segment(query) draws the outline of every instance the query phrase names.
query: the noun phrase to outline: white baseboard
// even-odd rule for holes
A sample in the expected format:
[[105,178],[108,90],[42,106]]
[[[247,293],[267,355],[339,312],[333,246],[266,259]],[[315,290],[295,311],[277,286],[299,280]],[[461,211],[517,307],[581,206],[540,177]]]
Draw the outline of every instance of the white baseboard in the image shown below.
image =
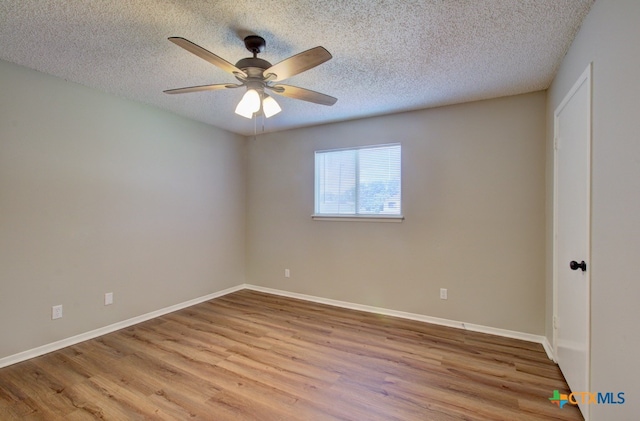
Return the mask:
[[74,336],[9,356],[0,359],[0,368],[4,367],[46,354],[85,341],[152,319],[173,312],[219,297],[244,289],[244,284],[214,293],[203,296],[174,305],[154,311],[81,334]]
[[552,346],[547,337],[543,337],[543,340],[542,345],[544,348],[547,355],[553,362],[557,363],[557,358],[554,351]]
[[547,338],[544,336],[473,324],[463,322],[417,314],[358,304],[291,292],[247,284],[245,284],[244,288],[261,292],[293,298],[355,310],[384,315],[450,327],[515,339],[538,343],[542,345],[549,359],[554,360],[552,349]]
[[246,289],[323,304],[355,310],[429,323],[516,339],[542,344],[549,359],[554,360],[552,348],[547,338],[543,336],[473,324],[422,315],[336,300],[324,298],[247,284],[242,284],[227,289],[190,300],[129,319],[58,341],[12,355],[0,359],[0,368],[24,361],[85,341],[173,312],[241,290]]

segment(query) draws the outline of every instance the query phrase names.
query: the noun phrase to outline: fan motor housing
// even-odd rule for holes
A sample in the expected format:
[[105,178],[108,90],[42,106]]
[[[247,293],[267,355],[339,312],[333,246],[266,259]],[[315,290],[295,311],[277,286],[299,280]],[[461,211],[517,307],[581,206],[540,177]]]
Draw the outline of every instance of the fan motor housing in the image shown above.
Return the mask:
[[249,68],[258,68],[264,70],[269,68],[273,65],[267,61],[260,58],[254,57],[256,58],[244,58],[240,60],[236,63],[236,67],[244,71]]

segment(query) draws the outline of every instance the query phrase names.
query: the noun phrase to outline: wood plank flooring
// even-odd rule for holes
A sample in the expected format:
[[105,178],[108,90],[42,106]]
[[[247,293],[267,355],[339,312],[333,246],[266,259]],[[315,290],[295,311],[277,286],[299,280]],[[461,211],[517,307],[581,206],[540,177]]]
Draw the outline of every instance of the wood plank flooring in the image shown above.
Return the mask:
[[539,344],[333,307],[251,291],[244,290],[18,364],[0,369],[0,420],[156,420],[346,420],[582,420],[578,408],[566,404],[562,409],[548,401],[555,389],[565,393],[569,390],[557,366],[550,361]]

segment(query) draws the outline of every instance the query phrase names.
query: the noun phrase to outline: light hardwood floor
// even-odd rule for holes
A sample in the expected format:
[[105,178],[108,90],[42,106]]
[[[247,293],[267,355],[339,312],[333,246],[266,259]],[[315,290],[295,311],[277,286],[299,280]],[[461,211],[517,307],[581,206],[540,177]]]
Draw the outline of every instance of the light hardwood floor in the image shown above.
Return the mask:
[[0,370],[0,420],[81,420],[92,419],[125,420],[147,419],[196,420],[380,420],[582,420],[577,408],[567,404],[562,409],[548,401],[555,389],[567,393],[567,386],[558,368],[547,357],[541,345],[472,332],[333,307],[251,291],[244,290]]

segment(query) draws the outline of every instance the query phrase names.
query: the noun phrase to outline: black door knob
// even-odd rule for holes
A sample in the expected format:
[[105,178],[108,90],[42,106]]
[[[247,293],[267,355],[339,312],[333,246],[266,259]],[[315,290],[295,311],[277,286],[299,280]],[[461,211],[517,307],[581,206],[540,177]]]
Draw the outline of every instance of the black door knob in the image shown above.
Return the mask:
[[576,271],[574,270],[581,269],[583,272],[586,271],[586,264],[583,260],[579,263],[575,261],[571,261],[570,264],[570,269]]

